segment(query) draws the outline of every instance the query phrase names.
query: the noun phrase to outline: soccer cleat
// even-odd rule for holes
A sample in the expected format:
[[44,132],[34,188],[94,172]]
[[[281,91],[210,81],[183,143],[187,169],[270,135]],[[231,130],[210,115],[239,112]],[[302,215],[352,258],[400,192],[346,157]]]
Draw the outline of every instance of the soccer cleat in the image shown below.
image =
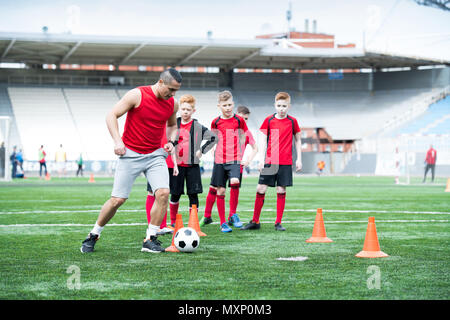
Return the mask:
[[211,217],[204,217],[200,220],[199,225],[201,227],[207,224],[211,224],[213,221]]
[[276,223],[275,226],[275,230],[278,231],[286,231],[286,229],[280,224],[282,223]]
[[221,226],[221,231],[225,233],[232,232],[232,230],[225,221]]
[[159,235],[172,234],[174,230],[168,227],[165,227],[161,229],[155,234]]
[[91,233],[89,233],[88,237],[82,242],[82,246],[79,250],[83,253],[93,252],[96,241],[99,239],[99,235]]
[[229,218],[228,223],[230,226],[234,226],[238,228],[241,228],[243,225],[243,223],[241,222],[237,213],[235,213]]
[[157,253],[164,252],[165,250],[161,245],[161,243],[157,238],[156,236],[150,236],[150,239],[144,239],[143,245],[141,250],[142,252],[146,252]]
[[249,220],[251,221],[240,229],[243,230],[255,230],[260,229],[260,223],[257,223],[252,220]]

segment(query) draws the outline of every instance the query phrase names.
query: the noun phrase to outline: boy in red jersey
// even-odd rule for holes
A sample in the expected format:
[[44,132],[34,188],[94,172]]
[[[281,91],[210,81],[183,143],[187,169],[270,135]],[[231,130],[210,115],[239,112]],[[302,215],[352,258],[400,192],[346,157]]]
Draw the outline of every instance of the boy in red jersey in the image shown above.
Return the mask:
[[[171,185],[170,212],[171,224],[175,224],[176,216],[178,212],[180,198],[184,191],[184,185],[186,181],[186,191],[189,198],[189,206],[191,210],[193,205],[199,206],[198,194],[203,192],[199,162],[202,155],[208,152],[217,143],[218,139],[216,135],[210,130],[200,124],[197,120],[192,118],[192,114],[196,111],[195,106],[196,100],[191,94],[185,94],[180,99],[180,117],[177,118],[177,137],[175,141],[176,146],[175,151],[175,159],[173,183]],[[202,146],[202,141],[207,141]]]
[[[241,148],[242,143],[250,133],[244,119],[233,112],[234,104],[231,92],[227,91],[221,91],[218,96],[218,107],[222,114],[211,122],[211,129],[218,137],[218,143],[216,147],[214,163],[210,186],[217,188],[217,205],[220,221],[220,225],[221,231],[226,233],[232,231],[225,219],[225,203],[226,183],[230,179],[230,185],[232,189],[238,190],[240,183],[240,163],[242,159],[243,150]],[[238,193],[233,191],[230,195],[230,210],[236,210]],[[209,215],[207,211],[212,208],[211,199],[207,197],[205,209],[205,216]],[[241,223],[236,213],[232,218],[234,225],[237,226]]]
[[[236,211],[238,203],[239,190],[242,184],[242,180],[243,172],[244,168],[248,167],[254,158],[257,153],[258,149],[255,141],[250,131],[249,130],[244,142],[241,146],[242,154],[244,154],[247,145],[251,145],[252,150],[246,160],[242,160],[240,166],[240,171],[239,186],[232,186],[229,180],[230,194],[230,198],[236,199],[230,207],[228,220],[228,224],[239,228],[243,225],[240,221]],[[200,226],[212,223],[211,212],[216,199],[217,189],[216,187],[211,186],[207,197],[205,212],[204,217],[200,221]],[[249,118],[250,114],[250,110],[245,106],[239,106],[237,109],[237,115],[243,118],[247,122]]]
[[260,229],[260,224],[259,220],[264,201],[265,196],[268,186],[277,188],[277,215],[275,223],[275,230],[282,231],[286,230],[281,224],[282,217],[284,212],[286,191],[286,187],[292,186],[292,136],[294,136],[297,153],[296,167],[296,171],[300,171],[302,167],[301,150],[301,131],[296,119],[287,114],[290,107],[290,97],[288,93],[280,92],[275,96],[275,105],[276,113],[267,117],[264,121],[260,128],[261,132],[266,135],[267,139],[266,149],[263,153],[265,156],[265,161],[260,163],[260,169],[261,171],[257,189],[253,218],[249,223],[244,226],[241,230]]
[[[173,97],[181,86],[182,77],[177,70],[171,68],[162,72],[158,81],[153,85],[134,88],[126,93],[106,116],[106,123],[114,143],[114,153],[119,156],[115,173],[113,188],[110,199],[106,201],[102,207],[96,223],[86,239],[82,242],[81,253],[94,252],[94,247],[104,227],[113,217],[118,209],[128,198],[135,180],[140,174],[144,173],[155,194],[155,202],[151,211],[151,222],[148,227],[141,251],[155,253],[164,252],[165,250],[157,239],[157,234],[167,208],[169,193],[169,176],[165,158],[173,151],[176,134],[176,114],[178,110],[178,104]],[[127,115],[123,136],[120,136],[118,118],[126,113]],[[161,149],[161,142],[162,138],[166,133],[170,141]]]

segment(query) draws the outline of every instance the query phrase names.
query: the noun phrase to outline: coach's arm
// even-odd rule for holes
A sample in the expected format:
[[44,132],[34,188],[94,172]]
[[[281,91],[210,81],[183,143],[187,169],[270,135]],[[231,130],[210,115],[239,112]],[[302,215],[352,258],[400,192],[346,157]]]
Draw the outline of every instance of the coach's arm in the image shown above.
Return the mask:
[[178,111],[179,105],[177,100],[175,100],[174,103],[174,111],[170,117],[167,122],[167,132],[166,130],[167,135],[168,143],[164,145],[164,150],[168,152],[171,155],[173,151],[175,146],[175,141],[177,137],[177,120],[176,115]]
[[111,111],[107,114],[106,119],[106,123],[109,131],[113,139],[114,143],[114,154],[121,156],[125,154],[125,146],[121,138],[119,130],[118,119],[119,118],[133,108],[139,106],[141,99],[141,93],[139,89],[135,88],[127,92],[116,104]]

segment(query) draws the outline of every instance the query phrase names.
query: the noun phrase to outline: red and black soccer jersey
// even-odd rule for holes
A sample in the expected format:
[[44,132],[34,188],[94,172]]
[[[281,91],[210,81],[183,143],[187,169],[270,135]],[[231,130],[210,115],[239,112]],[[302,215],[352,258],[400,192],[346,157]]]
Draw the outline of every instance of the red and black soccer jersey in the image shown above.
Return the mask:
[[285,119],[277,119],[274,114],[267,117],[261,125],[260,130],[263,134],[267,135],[267,144],[265,164],[292,165],[292,140],[294,135],[301,131],[297,120],[293,117],[288,115]]
[[193,121],[192,119],[189,123],[185,124],[184,124],[180,122],[179,131],[178,142],[176,150],[177,161],[177,165],[180,166],[190,166],[190,151],[189,153],[190,147],[190,132]]
[[228,119],[222,119],[220,116],[214,119],[211,124],[211,129],[218,137],[219,142],[218,143],[215,152],[215,163],[217,164],[234,163],[242,161],[243,150],[240,141],[240,136],[244,135],[248,135],[248,128],[244,119],[238,115],[234,115]]

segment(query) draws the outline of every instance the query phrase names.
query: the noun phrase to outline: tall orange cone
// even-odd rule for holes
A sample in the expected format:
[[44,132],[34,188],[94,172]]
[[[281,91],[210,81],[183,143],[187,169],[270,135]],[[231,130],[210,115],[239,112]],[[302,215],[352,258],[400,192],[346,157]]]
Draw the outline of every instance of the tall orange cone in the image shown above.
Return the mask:
[[306,240],[306,242],[311,243],[325,243],[334,242],[326,236],[326,232],[324,224],[322,212],[322,208],[318,208],[312,234],[312,235],[313,236]]
[[91,183],[95,183],[94,176],[92,172],[90,175],[90,178],[88,182]]
[[373,258],[388,257],[388,255],[380,250],[375,223],[375,217],[369,217],[369,220],[365,238],[364,246],[362,251],[355,255],[356,257],[365,258]]
[[47,181],[51,180],[50,173],[49,175],[48,171],[45,177],[45,181],[46,179]]
[[194,229],[198,234],[200,236],[208,236],[203,232],[201,231],[198,218],[198,214],[197,205],[195,204],[193,204],[189,214],[189,218],[188,227],[190,227]]
[[174,241],[175,236],[179,229],[183,228],[184,226],[182,219],[182,215],[180,214],[176,214],[176,218],[175,227],[173,234],[171,246],[168,247],[164,250],[167,252],[179,252],[179,251],[176,247]]
[[447,185],[445,191],[446,192],[450,192],[450,177],[447,181]]

